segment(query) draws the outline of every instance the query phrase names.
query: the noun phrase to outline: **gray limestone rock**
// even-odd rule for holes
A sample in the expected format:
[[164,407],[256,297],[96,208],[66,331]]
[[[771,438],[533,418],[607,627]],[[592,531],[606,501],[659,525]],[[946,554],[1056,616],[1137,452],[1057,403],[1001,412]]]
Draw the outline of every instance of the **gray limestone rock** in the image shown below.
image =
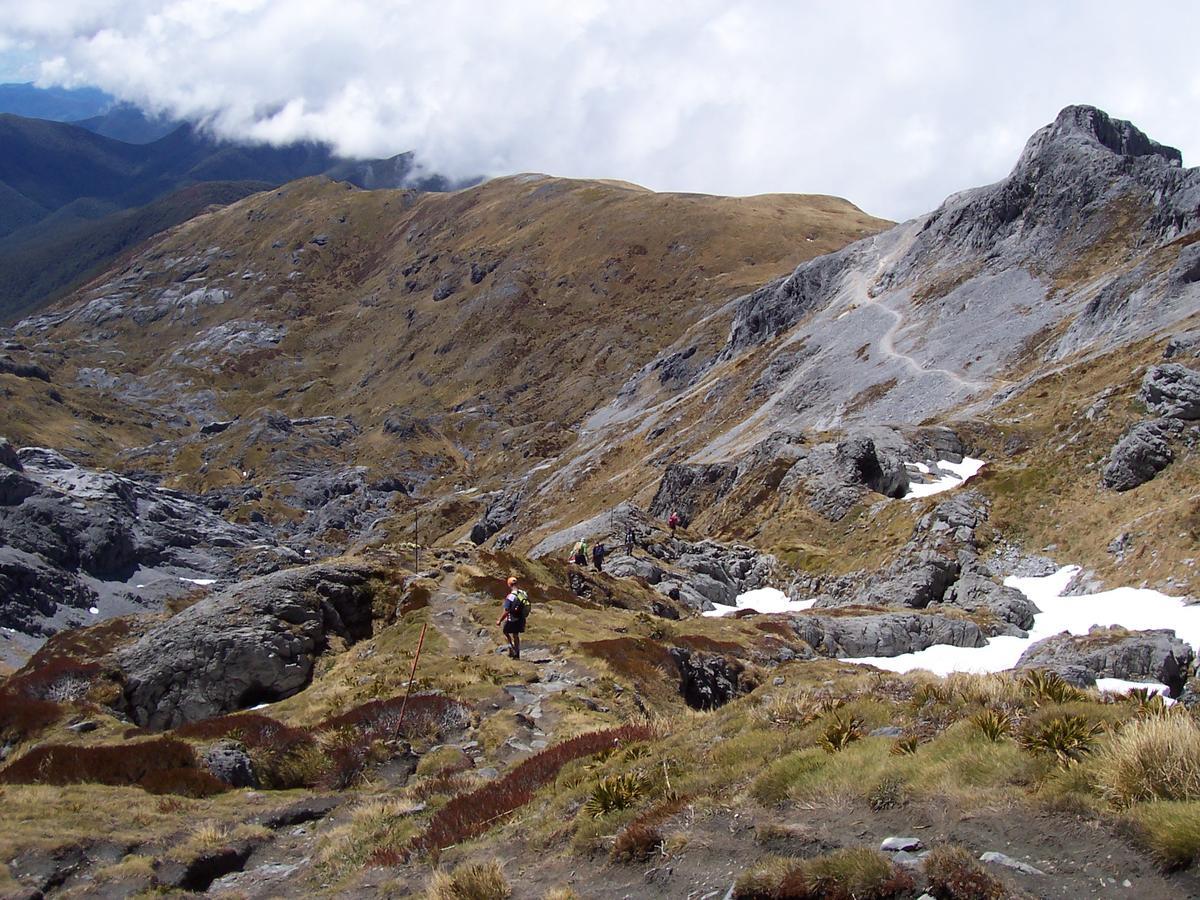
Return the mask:
[[1165,684],[1174,698],[1181,693],[1194,657],[1192,646],[1176,637],[1174,630],[1129,631],[1125,629],[1096,626],[1086,635],[1074,635],[1064,632],[1037,642],[1023,653],[1017,664],[1018,669],[1034,668],[1055,671],[1072,681],[1080,681],[1080,671],[1093,682],[1100,676],[1134,681],[1149,680]]
[[202,762],[211,774],[220,781],[236,788],[248,787],[255,788],[259,786],[251,758],[242,744],[233,740],[221,740],[207,748],[202,757]]
[[650,515],[664,520],[673,512],[678,512],[685,525],[706,508],[713,505],[726,495],[733,486],[738,474],[737,466],[726,464],[703,465],[699,466],[674,464],[667,467],[649,509]]
[[1112,449],[1102,475],[1105,486],[1117,491],[1127,491],[1137,487],[1153,478],[1173,461],[1174,456],[1168,441],[1170,430],[1165,420],[1160,419],[1139,423],[1131,428]]
[[946,593],[942,603],[970,612],[988,611],[998,619],[1024,631],[1033,627],[1034,615],[1040,611],[1033,602],[1017,589],[1006,586],[972,572],[963,575]]
[[371,567],[346,563],[303,567],[256,578],[204,599],[146,633],[135,643],[118,651],[114,659],[125,679],[125,703],[130,717],[139,724],[157,730],[290,696],[308,684],[315,659],[335,636],[352,643],[371,634]]
[[1167,363],[1151,367],[1144,377],[1138,396],[1147,407],[1160,416],[1191,420],[1200,419],[1200,373],[1183,365],[1175,363]]
[[891,657],[925,649],[936,644],[946,644],[965,647],[981,647],[987,643],[981,630],[972,622],[933,614],[915,613],[885,613],[856,616],[827,616],[804,614],[792,616],[791,625],[796,634],[822,655],[838,657]]
[[1002,866],[1027,875],[1041,876],[1046,874],[1042,870],[1002,853],[994,851],[984,852],[980,857],[980,861]]

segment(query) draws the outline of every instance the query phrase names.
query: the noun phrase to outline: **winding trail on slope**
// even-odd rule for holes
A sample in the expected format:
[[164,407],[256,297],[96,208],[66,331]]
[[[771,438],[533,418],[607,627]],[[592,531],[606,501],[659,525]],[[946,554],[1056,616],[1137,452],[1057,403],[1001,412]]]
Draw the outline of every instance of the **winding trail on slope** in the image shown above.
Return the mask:
[[969,392],[978,391],[988,387],[987,383],[968,379],[957,373],[944,368],[924,366],[913,357],[897,350],[895,346],[895,337],[905,326],[904,314],[880,303],[871,289],[894,263],[910,249],[918,230],[919,220],[910,225],[891,251],[881,256],[875,271],[869,280],[861,275],[852,275],[850,287],[858,292],[862,305],[869,306],[893,318],[893,323],[880,339],[879,346],[884,355],[901,362],[910,372],[918,377],[929,376],[940,376],[953,382],[962,390]]

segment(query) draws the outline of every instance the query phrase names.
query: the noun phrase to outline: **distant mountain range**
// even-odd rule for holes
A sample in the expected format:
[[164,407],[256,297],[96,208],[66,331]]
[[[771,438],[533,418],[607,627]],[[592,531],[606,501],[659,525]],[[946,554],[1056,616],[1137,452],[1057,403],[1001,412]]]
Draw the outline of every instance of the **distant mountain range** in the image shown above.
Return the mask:
[[[13,318],[42,306],[97,273],[122,252],[214,205],[221,205],[298,178],[321,175],[369,189],[410,187],[422,190],[446,190],[457,186],[440,175],[421,175],[408,153],[381,160],[350,160],[335,156],[327,146],[308,142],[281,146],[236,144],[217,140],[193,126],[150,117],[95,90],[41,90],[28,85],[0,85],[0,109],[42,113],[38,118],[0,111],[0,320]],[[78,115],[83,117],[70,123],[53,119]]]

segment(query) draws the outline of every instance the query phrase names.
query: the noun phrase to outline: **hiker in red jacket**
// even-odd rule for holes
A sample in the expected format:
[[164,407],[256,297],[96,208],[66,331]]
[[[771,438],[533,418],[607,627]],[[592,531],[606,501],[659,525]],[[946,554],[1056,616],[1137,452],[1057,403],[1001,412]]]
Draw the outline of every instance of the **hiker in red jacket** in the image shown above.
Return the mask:
[[678,512],[672,511],[668,519],[667,523],[673,538],[675,536],[676,528],[682,523]]

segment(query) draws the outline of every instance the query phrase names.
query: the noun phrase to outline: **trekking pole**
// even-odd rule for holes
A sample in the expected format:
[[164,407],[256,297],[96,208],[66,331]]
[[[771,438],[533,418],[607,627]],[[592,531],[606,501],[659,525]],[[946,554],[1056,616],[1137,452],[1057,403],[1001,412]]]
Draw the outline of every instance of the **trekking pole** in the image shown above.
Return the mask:
[[410,673],[408,684],[396,727],[396,733],[399,734],[402,727],[407,704],[411,691],[419,658],[425,638],[428,626],[428,622],[423,624]]

